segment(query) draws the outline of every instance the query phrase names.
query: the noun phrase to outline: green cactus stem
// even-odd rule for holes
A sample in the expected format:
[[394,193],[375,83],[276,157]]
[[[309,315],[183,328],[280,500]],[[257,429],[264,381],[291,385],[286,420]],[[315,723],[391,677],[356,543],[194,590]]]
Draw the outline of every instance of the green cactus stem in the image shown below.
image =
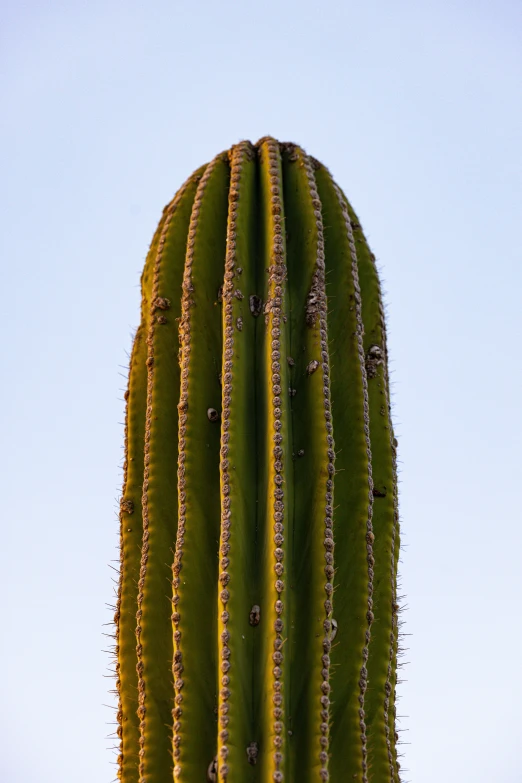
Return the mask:
[[148,253],[142,277],[142,312],[131,355],[126,411],[124,480],[121,502],[121,564],[116,617],[119,758],[118,775],[122,783],[240,783],[399,782],[395,701],[398,642],[397,570],[399,549],[396,444],[391,423],[385,323],[377,268],[352,207],[326,168],[296,145],[266,137],[255,144],[240,142],[195,172],[166,207]]

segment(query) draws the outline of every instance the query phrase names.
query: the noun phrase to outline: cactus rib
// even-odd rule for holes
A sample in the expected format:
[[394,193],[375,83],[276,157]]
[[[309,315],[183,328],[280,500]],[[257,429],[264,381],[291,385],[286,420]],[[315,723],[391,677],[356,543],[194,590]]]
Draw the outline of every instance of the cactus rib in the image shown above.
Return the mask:
[[181,349],[181,391],[179,400],[178,467],[178,492],[179,512],[173,572],[173,622],[175,661],[184,667],[174,681],[175,697],[173,748],[175,779],[201,779],[212,755],[215,742],[214,721],[206,721],[205,716],[213,716],[216,703],[217,655],[216,635],[217,619],[213,599],[218,575],[215,543],[219,536],[219,427],[209,419],[209,400],[215,399],[219,393],[217,373],[222,352],[221,317],[214,301],[219,282],[223,279],[229,169],[225,154],[220,154],[209,164],[199,184],[191,214],[182,287],[182,313],[179,329]]
[[230,159],[231,169],[225,269],[222,297],[224,346],[222,369],[222,421],[220,437],[221,527],[219,547],[220,560],[218,613],[219,617],[218,645],[220,666],[218,686],[218,722],[219,728],[217,754],[220,775],[223,780],[234,780],[234,772],[247,758],[247,748],[251,747],[251,764],[257,759],[253,720],[244,720],[244,714],[253,715],[253,669],[254,627],[250,625],[250,610],[254,602],[255,582],[253,578],[256,542],[254,532],[256,513],[255,495],[244,493],[243,486],[256,484],[255,379],[253,359],[255,352],[255,325],[249,311],[249,292],[255,290],[255,265],[252,261],[254,232],[250,229],[255,219],[255,155],[251,144],[244,142],[232,148]]

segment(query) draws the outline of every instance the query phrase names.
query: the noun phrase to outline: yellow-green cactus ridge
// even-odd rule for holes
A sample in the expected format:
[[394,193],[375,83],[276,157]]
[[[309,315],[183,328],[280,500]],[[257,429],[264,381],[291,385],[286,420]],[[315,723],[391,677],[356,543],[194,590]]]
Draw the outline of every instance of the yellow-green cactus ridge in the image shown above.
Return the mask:
[[353,209],[325,166],[296,145],[265,136],[255,144],[243,140],[194,172],[165,209],[149,250],[142,276],[142,312],[132,351],[126,400],[124,481],[120,509],[120,576],[115,620],[119,739],[118,776],[123,783],[321,783],[400,783],[395,704],[398,639],[397,571],[399,547],[396,446],[391,420],[384,311],[376,265]]

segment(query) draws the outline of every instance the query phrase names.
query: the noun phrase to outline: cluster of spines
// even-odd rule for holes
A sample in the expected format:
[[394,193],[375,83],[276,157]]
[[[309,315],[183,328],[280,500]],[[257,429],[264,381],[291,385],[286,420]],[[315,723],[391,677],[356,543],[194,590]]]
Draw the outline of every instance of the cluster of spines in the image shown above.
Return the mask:
[[175,692],[173,714],[173,739],[174,779],[180,779],[182,770],[181,726],[183,694],[183,664],[181,618],[178,605],[180,600],[179,587],[182,564],[186,518],[185,470],[187,412],[189,403],[188,394],[188,385],[191,345],[191,315],[193,283],[191,277],[198,222],[204,191],[214,168],[221,155],[218,155],[207,167],[199,183],[191,213],[188,235],[182,286],[181,317],[179,327],[179,336],[181,352],[181,383],[180,400],[178,404],[178,525],[174,560],[172,568],[173,610],[172,618],[174,629],[173,637],[174,643],[173,671]]

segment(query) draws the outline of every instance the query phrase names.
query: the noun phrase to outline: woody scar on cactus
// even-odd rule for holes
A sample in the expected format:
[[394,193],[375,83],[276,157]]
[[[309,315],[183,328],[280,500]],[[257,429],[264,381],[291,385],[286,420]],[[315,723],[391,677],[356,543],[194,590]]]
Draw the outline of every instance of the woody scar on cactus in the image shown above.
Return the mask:
[[119,739],[118,775],[122,783],[281,783],[345,783],[400,783],[395,705],[398,643],[397,571],[399,546],[396,446],[390,412],[386,331],[379,276],[356,213],[326,167],[298,146],[265,136],[256,143],[239,142],[193,173],[165,208],[150,247],[142,275],[141,321],[133,343],[126,401],[124,478],[120,510],[120,575],[115,616]]

